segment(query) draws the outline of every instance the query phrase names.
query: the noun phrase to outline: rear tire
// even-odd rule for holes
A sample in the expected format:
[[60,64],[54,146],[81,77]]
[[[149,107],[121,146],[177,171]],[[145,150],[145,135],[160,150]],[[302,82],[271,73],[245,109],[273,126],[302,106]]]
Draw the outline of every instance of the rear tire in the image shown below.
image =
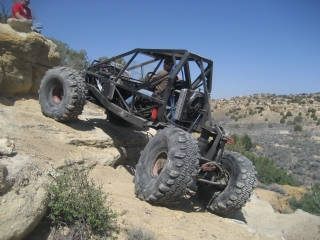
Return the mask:
[[253,191],[254,185],[256,178],[254,166],[250,160],[238,153],[234,152],[225,151],[224,155],[223,155],[221,160],[223,172],[223,176],[220,182],[228,184],[224,189],[220,189],[213,185],[203,183],[199,183],[197,195],[201,203],[207,207],[210,211],[219,215],[226,216],[241,209],[246,203],[250,198]]
[[167,127],[156,134],[146,146],[142,153],[136,168],[135,177],[135,194],[142,200],[162,205],[169,205],[177,203],[182,195],[186,193],[193,181],[191,176],[198,164],[198,157],[200,157],[198,152],[197,141],[188,133],[178,128],[172,127]]
[[48,70],[41,82],[39,92],[39,99],[42,111],[45,116],[55,119],[57,121],[71,121],[75,119],[82,113],[85,102],[86,92],[85,83],[77,71],[69,68],[63,67],[55,67],[55,68]]

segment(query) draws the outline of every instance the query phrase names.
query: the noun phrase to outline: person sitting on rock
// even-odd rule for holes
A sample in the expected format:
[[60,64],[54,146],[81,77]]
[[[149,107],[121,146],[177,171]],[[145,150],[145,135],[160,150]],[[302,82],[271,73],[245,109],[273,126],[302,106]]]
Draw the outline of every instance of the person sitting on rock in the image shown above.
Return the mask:
[[33,24],[33,21],[31,11],[29,7],[27,6],[30,4],[30,0],[21,0],[21,2],[17,2],[13,5],[12,10],[12,17],[19,20],[20,21],[27,22],[31,25],[33,25],[31,28],[32,30],[36,32],[41,33],[42,26],[43,25],[39,23]]

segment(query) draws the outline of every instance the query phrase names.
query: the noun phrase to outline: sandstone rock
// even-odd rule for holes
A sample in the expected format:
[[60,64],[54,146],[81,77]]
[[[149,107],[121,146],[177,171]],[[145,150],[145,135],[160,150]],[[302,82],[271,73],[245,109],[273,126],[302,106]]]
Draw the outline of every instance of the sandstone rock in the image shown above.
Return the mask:
[[60,65],[60,57],[55,44],[38,33],[32,32],[28,33],[15,31],[7,24],[0,24],[0,72],[0,95],[8,95],[8,96],[21,93],[23,94],[32,93],[37,93],[41,80],[48,69]]
[[19,32],[24,32],[28,33],[32,31],[31,28],[31,24],[27,22],[18,20],[18,19],[13,18],[9,18],[7,21],[8,25],[9,25],[15,30]]
[[284,111],[284,105],[269,105],[269,107],[271,111],[281,113],[279,112]]
[[1,160],[2,165],[5,165],[8,170],[8,176],[6,177],[6,181],[11,182],[13,186],[7,192],[3,193],[0,197],[0,240],[15,239],[22,239],[33,230],[34,227],[38,224],[45,213],[47,208],[47,194],[44,187],[46,182],[45,178],[37,167],[33,163],[29,157],[15,156],[14,158]]
[[262,151],[264,149],[260,146],[258,145],[254,148],[258,151]]
[[15,145],[14,142],[14,141],[6,139],[0,139],[0,154],[7,155],[11,154],[13,150]]

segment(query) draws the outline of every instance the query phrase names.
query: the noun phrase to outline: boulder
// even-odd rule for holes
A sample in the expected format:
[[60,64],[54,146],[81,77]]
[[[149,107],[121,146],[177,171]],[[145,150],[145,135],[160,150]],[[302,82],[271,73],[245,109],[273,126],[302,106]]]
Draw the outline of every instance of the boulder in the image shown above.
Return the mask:
[[19,32],[13,29],[7,24],[0,24],[0,83],[0,94],[6,96],[11,96],[17,94],[26,94],[30,93],[33,94],[38,92],[41,80],[45,74],[47,70],[56,66],[60,65],[60,56],[55,45],[52,41],[37,33],[33,32],[28,33],[24,32]]
[[46,212],[47,208],[47,193],[45,189],[46,178],[28,156],[16,156],[10,159],[0,159],[0,186],[2,190],[0,197],[0,240],[15,239],[22,239],[29,234],[40,221]]
[[14,141],[6,139],[0,139],[0,154],[7,155],[11,154],[13,150],[15,145],[14,142]]
[[15,30],[16,31],[20,32],[24,32],[28,33],[32,31],[31,26],[31,24],[26,21],[22,21],[14,18],[9,18],[7,21],[8,25],[12,27],[11,28]]

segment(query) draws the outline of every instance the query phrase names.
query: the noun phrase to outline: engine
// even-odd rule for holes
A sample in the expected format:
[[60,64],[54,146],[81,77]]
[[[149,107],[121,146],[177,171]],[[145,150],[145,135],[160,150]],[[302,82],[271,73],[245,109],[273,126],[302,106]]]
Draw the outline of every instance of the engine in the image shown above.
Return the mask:
[[204,108],[205,102],[204,96],[202,92],[195,91],[188,89],[182,89],[177,103],[175,112],[174,117],[175,120],[186,122],[191,122],[195,121]]

